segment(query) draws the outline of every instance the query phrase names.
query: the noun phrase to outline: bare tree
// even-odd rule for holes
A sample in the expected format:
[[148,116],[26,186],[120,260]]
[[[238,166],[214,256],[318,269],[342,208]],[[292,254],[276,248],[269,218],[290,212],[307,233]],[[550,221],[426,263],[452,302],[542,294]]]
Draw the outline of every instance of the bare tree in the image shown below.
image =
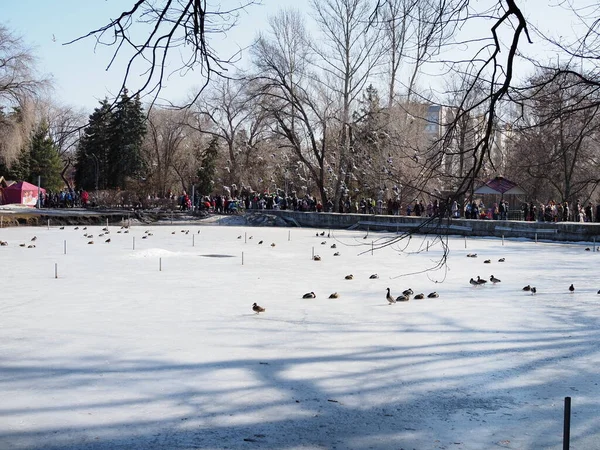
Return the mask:
[[[152,104],[157,99],[169,76],[175,74],[183,75],[194,70],[204,76],[206,86],[211,77],[225,75],[237,56],[225,57],[216,53],[211,46],[210,38],[214,35],[223,35],[236,25],[240,12],[259,1],[253,0],[242,1],[238,6],[228,9],[212,5],[205,0],[136,0],[130,9],[124,11],[115,19],[111,20],[105,25],[67,43],[68,44],[87,38],[94,38],[97,45],[106,45],[116,49],[106,69],[111,68],[116,59],[124,53],[128,59],[120,91],[113,97],[118,98],[138,75],[138,70],[142,78],[141,85],[130,92],[131,97],[141,94],[152,94]],[[196,100],[203,88],[196,92],[192,102]]]
[[[197,99],[193,107],[193,114],[198,118],[191,124],[196,130],[214,137],[218,138],[224,142],[228,153],[227,172],[224,182],[228,184],[239,184],[245,176],[244,170],[248,165],[249,155],[262,139],[264,128],[264,118],[260,112],[260,104],[248,93],[248,84],[246,80],[238,81],[226,79],[215,82],[211,89],[201,98]],[[243,164],[240,160],[244,155]]]
[[188,189],[193,177],[197,165],[194,156],[193,148],[198,144],[199,136],[189,126],[190,114],[189,110],[170,110],[154,108],[148,115],[148,129],[143,147],[143,155],[144,163],[147,169],[147,182],[155,194],[164,196],[177,186],[184,190]]

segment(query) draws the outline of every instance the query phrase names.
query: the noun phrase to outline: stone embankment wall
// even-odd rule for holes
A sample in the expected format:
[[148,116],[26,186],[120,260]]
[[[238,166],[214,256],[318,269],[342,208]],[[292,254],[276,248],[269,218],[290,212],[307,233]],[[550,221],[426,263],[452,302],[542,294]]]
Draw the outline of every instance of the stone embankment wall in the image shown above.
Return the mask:
[[538,222],[450,219],[429,219],[420,217],[379,215],[325,213],[272,210],[264,211],[247,211],[246,215],[266,214],[275,216],[284,221],[290,226],[297,226],[324,229],[353,229],[379,231],[389,231],[404,232],[411,231],[422,234],[429,233],[454,235],[503,237],[510,238],[521,238],[558,241],[595,241],[600,244],[600,223],[560,222],[556,223]]

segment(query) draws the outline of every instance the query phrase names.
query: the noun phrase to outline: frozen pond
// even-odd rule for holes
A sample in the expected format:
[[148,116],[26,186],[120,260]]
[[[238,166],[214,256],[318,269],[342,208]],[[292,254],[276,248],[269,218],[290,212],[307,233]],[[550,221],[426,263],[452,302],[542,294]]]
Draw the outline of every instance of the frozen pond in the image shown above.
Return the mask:
[[[599,252],[584,250],[593,244],[556,244],[488,239],[450,238],[447,270],[423,271],[439,262],[443,246],[421,237],[370,253],[372,241],[395,236],[388,234],[340,231],[316,237],[313,229],[180,226],[134,227],[126,234],[115,225],[102,237],[102,227],[9,228],[0,230],[2,268],[0,310],[0,449],[9,449],[429,449],[562,449],[563,397],[573,397],[571,440],[572,449],[595,449],[600,445],[600,305]],[[439,298],[388,304],[385,289],[389,287],[394,298],[410,287],[416,293],[439,292]],[[493,275],[502,281],[496,285],[472,286],[469,279]],[[255,302],[267,311],[257,315],[250,308]],[[527,284],[537,287],[536,295],[521,290]],[[303,294],[314,291],[315,299],[302,299]],[[322,261],[312,261],[313,251]]]

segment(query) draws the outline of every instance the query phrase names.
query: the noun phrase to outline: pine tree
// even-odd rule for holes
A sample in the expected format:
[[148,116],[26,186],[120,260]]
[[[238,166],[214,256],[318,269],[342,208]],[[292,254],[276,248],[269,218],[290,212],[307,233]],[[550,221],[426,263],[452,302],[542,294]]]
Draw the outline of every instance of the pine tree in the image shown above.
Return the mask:
[[197,187],[198,193],[201,195],[210,195],[213,190],[215,173],[216,171],[216,161],[218,156],[219,150],[218,138],[214,137],[211,141],[208,147],[204,152],[202,158],[202,163],[197,173],[198,182]]
[[133,99],[129,98],[125,90],[116,106],[111,123],[111,135],[110,150],[108,156],[108,166],[107,181],[108,187],[125,189],[128,178],[140,176],[143,171],[143,160],[141,156],[141,147],[146,130],[145,117],[139,96]]
[[105,190],[108,186],[107,179],[107,174],[111,140],[112,111],[108,100],[105,99],[100,102],[100,107],[96,108],[89,118],[88,126],[84,129],[84,136],[81,138],[77,152],[75,180],[76,186],[81,189],[91,190],[96,188]]
[[29,171],[28,176],[23,178],[32,183],[36,184],[40,176],[42,187],[55,191],[62,189],[64,183],[61,177],[62,165],[57,149],[54,142],[49,136],[49,129],[47,123],[42,123],[35,132],[30,142],[28,156],[28,167]]

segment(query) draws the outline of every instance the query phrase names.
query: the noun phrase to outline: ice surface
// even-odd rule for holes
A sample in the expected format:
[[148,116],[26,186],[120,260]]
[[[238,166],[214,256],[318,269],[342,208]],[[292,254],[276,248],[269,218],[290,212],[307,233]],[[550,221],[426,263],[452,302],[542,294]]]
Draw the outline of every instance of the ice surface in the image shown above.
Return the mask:
[[[99,237],[102,227],[87,227],[96,242],[90,246],[81,229],[12,228],[0,230],[2,269],[0,307],[0,449],[382,449],[562,449],[563,398],[573,397],[572,448],[592,449],[600,446],[600,374],[599,252],[584,251],[593,244],[558,244],[492,239],[451,238],[447,268],[430,273],[444,252],[432,237],[416,237],[370,253],[392,234],[337,231],[317,237],[313,229],[186,226],[190,234],[181,233],[181,226],[134,227],[129,234],[118,234],[119,227],[110,226],[110,235]],[[417,294],[437,291],[441,297],[387,305],[386,287],[396,296],[409,287]],[[502,280],[498,285],[471,286],[468,279],[493,275]],[[266,313],[254,314],[250,306],[255,302],[266,308]],[[520,289],[527,284],[538,287],[535,296]],[[310,290],[316,293],[316,299],[301,299]],[[228,258],[206,258],[201,255],[234,255]],[[35,248],[20,247],[21,242],[29,245],[36,235]],[[323,258],[313,262],[313,252]],[[154,235],[142,239],[148,229]],[[335,291],[339,299],[327,299]],[[567,291],[572,282],[576,293]]]

